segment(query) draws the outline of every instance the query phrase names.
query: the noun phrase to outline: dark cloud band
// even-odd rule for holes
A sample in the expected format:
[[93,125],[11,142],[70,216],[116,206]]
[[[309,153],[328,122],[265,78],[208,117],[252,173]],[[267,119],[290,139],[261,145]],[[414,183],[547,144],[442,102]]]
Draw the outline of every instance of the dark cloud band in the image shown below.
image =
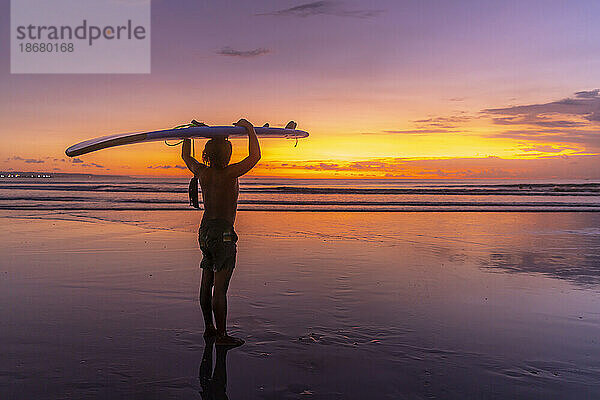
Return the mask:
[[303,4],[289,8],[279,10],[265,13],[255,14],[261,16],[298,17],[303,18],[319,15],[329,15],[341,17],[360,18],[372,18],[381,14],[383,10],[362,9],[362,10],[346,10],[339,1],[333,1],[323,0]]
[[243,51],[234,49],[230,47],[222,47],[217,53],[217,54],[225,56],[237,57],[246,58],[251,58],[261,56],[270,53],[270,50],[265,48],[258,48],[250,50]]

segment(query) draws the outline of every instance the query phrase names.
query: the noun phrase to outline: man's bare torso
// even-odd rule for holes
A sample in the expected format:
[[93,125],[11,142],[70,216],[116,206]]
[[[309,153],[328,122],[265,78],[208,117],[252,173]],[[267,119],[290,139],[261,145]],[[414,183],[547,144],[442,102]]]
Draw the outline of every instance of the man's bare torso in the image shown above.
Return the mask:
[[228,221],[233,225],[235,220],[239,190],[238,178],[229,178],[225,173],[225,169],[209,168],[205,168],[199,175],[199,180],[201,188],[204,207],[203,221],[211,219],[223,219]]

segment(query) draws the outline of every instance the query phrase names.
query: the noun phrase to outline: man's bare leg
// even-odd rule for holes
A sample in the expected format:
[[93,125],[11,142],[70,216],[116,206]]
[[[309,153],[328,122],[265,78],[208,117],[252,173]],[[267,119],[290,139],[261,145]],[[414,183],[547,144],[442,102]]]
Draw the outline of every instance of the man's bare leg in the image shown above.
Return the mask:
[[227,305],[227,292],[232,273],[233,273],[233,268],[228,268],[214,273],[214,289],[212,301],[212,306],[215,318],[217,334],[216,339],[216,345],[239,346],[245,342],[241,339],[237,338],[228,335],[226,329]]
[[212,290],[214,282],[214,272],[206,269],[202,269],[202,277],[199,298],[205,324],[204,338],[213,337],[216,335],[216,329],[213,321],[212,298]]

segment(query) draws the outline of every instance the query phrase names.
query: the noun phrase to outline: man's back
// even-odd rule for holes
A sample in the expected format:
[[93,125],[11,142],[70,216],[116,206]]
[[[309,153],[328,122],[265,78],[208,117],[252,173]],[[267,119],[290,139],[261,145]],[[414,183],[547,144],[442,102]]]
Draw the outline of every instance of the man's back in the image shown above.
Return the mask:
[[239,188],[238,179],[227,172],[227,168],[221,169],[211,167],[201,170],[199,177],[204,207],[203,220],[216,219],[225,219],[233,225],[235,220]]
[[203,154],[203,159],[207,164],[200,163],[191,156],[191,139],[184,140],[182,151],[182,157],[188,167],[199,180],[202,191],[204,210],[202,221],[217,219],[225,220],[234,225],[239,191],[238,177],[244,175],[253,168],[261,157],[259,143],[254,128],[251,123],[243,118],[233,125],[245,127],[248,133],[249,140],[248,145],[249,155],[241,161],[233,164],[229,164],[231,153],[231,143],[224,139],[212,139],[207,142]]

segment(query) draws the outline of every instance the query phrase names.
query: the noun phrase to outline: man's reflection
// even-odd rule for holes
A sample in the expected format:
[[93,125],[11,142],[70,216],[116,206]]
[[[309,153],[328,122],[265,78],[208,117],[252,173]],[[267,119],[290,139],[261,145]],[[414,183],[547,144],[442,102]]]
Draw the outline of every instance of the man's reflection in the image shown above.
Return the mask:
[[217,400],[228,399],[226,392],[227,379],[226,362],[227,351],[232,348],[228,346],[216,346],[216,360],[213,371],[212,367],[213,361],[213,351],[215,341],[214,338],[205,340],[206,344],[204,350],[201,363],[199,369],[199,377],[201,389],[201,396],[203,400]]

